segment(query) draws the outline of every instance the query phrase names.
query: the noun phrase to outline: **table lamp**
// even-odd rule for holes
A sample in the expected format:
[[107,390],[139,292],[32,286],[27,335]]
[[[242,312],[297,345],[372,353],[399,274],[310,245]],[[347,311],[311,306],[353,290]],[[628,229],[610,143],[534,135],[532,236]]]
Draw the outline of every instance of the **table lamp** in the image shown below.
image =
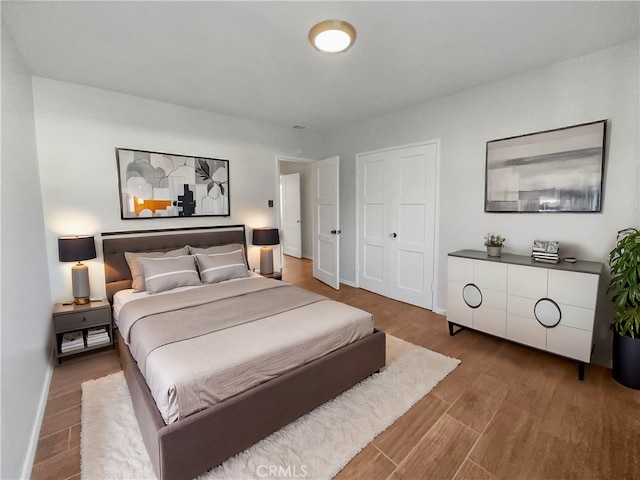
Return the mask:
[[279,236],[279,232],[277,228],[266,227],[264,228],[253,228],[253,239],[252,241],[253,245],[257,245],[261,246],[260,253],[260,274],[273,274],[273,251],[272,246],[280,243]]
[[59,257],[59,262],[78,262],[72,269],[72,286],[74,299],[74,303],[78,305],[82,305],[90,303],[90,289],[88,267],[80,261],[96,258],[95,240],[93,236],[69,236],[67,237],[59,237],[58,241]]

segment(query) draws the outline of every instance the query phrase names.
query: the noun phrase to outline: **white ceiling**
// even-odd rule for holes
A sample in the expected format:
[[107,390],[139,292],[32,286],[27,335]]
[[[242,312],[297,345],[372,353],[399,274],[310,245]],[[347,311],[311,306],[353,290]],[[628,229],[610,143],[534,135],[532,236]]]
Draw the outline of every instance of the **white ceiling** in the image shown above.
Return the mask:
[[[215,112],[290,127],[297,123],[320,130],[370,118],[554,63],[639,38],[640,2],[222,2],[61,2],[1,1],[2,17],[33,75],[82,84]],[[333,17],[353,23],[359,35],[355,44],[347,53],[332,56],[318,52],[306,41],[309,28],[319,21]]]

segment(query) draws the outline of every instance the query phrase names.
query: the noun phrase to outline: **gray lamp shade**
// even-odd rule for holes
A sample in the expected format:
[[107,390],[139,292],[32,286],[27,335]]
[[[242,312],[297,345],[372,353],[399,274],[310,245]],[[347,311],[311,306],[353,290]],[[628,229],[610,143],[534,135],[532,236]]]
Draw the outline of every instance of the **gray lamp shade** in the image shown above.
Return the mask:
[[92,236],[70,236],[68,237],[59,237],[58,241],[59,257],[59,262],[69,262],[86,260],[96,258],[96,253],[94,237]]
[[280,243],[279,236],[279,232],[277,228],[264,227],[266,228],[253,228],[253,235],[252,244],[262,246],[276,245]]

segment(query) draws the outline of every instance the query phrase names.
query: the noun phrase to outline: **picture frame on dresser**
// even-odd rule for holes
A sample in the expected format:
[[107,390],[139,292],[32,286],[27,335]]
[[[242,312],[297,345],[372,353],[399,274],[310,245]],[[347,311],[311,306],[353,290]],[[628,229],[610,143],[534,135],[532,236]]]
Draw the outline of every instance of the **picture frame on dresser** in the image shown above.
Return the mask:
[[491,213],[524,213],[601,212],[602,204],[606,132],[606,119],[592,122],[539,132],[493,140],[486,142],[485,199],[484,211]]
[[184,217],[230,216],[230,193],[229,160],[224,159],[182,155],[124,148],[115,148],[116,153],[121,219],[138,219]]

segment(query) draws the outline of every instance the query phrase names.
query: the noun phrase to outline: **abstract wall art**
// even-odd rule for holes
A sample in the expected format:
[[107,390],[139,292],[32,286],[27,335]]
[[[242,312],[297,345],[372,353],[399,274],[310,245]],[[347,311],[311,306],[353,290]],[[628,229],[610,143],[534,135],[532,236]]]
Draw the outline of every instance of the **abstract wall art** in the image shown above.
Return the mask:
[[116,148],[116,158],[118,172],[121,218],[129,219],[206,216],[230,216],[229,177],[229,160],[188,156],[121,148]]
[[545,213],[550,212],[600,212],[602,207],[603,175],[604,168],[606,120],[593,122],[552,130],[490,141],[486,145],[485,212]]

